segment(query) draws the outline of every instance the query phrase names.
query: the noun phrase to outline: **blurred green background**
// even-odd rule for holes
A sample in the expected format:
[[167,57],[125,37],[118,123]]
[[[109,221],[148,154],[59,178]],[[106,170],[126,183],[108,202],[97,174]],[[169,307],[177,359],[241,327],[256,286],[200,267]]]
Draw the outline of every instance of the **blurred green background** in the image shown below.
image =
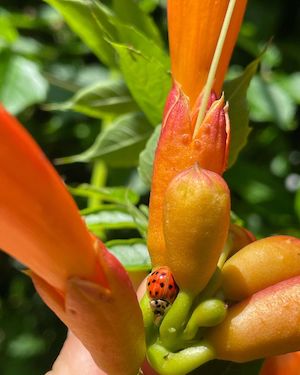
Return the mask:
[[[228,77],[234,77],[269,44],[259,69],[250,86],[248,97],[252,130],[246,146],[241,153],[237,163],[224,175],[232,191],[232,209],[244,225],[259,237],[279,233],[300,236],[300,139],[299,116],[300,92],[300,6],[298,0],[283,2],[279,0],[250,0]],[[2,0],[0,8],[0,101],[20,119],[40,145],[50,160],[81,153],[91,146],[99,133],[110,120],[86,115],[84,111],[50,111],[49,103],[63,102],[71,98],[79,89],[118,73],[109,71],[79,38],[68,28],[60,14],[43,2],[30,0]],[[46,308],[34,290],[29,279],[19,271],[21,266],[2,252],[0,258],[0,375],[41,375],[49,369],[63,342],[66,330],[62,323]],[[121,167],[112,163],[105,178],[107,186],[130,186],[140,198],[139,203],[148,204],[148,189],[139,179],[135,168],[131,166]],[[95,163],[71,163],[56,166],[59,172],[68,184],[74,185],[90,181]],[[167,49],[166,15],[165,2],[157,0],[140,0],[140,5],[154,20],[162,34]],[[106,240],[139,237],[139,228],[128,225],[118,225],[113,232],[109,226],[99,228]],[[82,209],[87,205],[85,199],[79,199],[78,204]],[[104,1],[109,6],[111,1]]]

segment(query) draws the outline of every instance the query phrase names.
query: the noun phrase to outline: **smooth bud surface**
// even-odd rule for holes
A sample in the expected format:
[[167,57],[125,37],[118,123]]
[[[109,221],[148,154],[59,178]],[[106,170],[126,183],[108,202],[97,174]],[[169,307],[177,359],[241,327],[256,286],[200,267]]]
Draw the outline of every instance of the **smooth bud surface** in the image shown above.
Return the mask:
[[284,280],[295,276],[300,275],[300,240],[296,238],[288,236],[273,236],[253,242],[239,251],[227,260],[222,270],[223,278],[223,288],[226,298],[237,301],[245,298],[260,290]]
[[196,293],[200,292],[205,286],[216,268],[218,260],[226,239],[229,225],[230,205],[230,194],[226,183],[218,174],[200,168],[197,164],[176,176],[171,182],[165,195],[163,222],[166,247],[166,260],[180,289]]
[[208,330],[206,336],[206,338],[214,348],[218,359],[227,360],[238,362],[245,362],[260,358],[268,357],[283,354],[289,352],[300,350],[300,275],[267,288],[255,294],[251,297],[229,308],[225,320],[219,325]]

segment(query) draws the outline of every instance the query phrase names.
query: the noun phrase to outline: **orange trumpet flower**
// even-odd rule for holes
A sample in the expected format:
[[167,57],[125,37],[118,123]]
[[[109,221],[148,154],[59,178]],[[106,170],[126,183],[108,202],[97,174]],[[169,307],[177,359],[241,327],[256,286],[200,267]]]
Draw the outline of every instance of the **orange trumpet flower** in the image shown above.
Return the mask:
[[143,361],[145,352],[143,321],[136,295],[126,272],[122,266],[107,250],[103,244],[89,233],[79,214],[75,204],[60,178],[34,141],[13,117],[0,106],[0,248],[30,268],[29,274],[42,298],[48,305],[75,334],[82,342],[91,354],[96,364],[110,374],[135,375]]

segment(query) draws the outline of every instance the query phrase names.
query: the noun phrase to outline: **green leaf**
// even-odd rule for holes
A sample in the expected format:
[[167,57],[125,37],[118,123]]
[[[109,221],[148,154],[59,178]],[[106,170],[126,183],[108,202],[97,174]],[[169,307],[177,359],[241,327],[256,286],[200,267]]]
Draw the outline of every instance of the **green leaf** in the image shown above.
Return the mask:
[[151,269],[151,263],[149,255],[145,241],[138,239],[132,239],[128,240],[113,240],[106,243],[107,247],[113,255],[115,255],[118,259],[128,271],[147,270]]
[[53,104],[48,105],[47,108],[53,110],[73,110],[95,118],[101,119],[107,116],[114,116],[137,110],[138,108],[126,86],[123,81],[109,80],[102,81],[91,85],[80,90],[69,100],[63,103]]
[[144,11],[144,12],[149,13],[153,12],[159,4],[160,0],[140,0],[139,3],[140,8]]
[[169,60],[163,50],[158,47],[155,43],[148,39],[142,34],[131,28],[118,25],[118,29],[122,35],[122,41],[127,40],[127,44],[112,43],[119,56],[119,64],[125,80],[135,100],[146,115],[151,123],[155,126],[161,122],[162,115],[166,97],[171,87],[171,78],[169,72]]
[[70,27],[84,42],[96,55],[103,63],[110,66],[116,66],[115,54],[113,49],[106,39],[116,40],[116,32],[114,27],[109,20],[110,10],[99,3],[89,0],[44,0],[61,13]]
[[235,162],[241,149],[246,145],[248,136],[251,130],[249,126],[249,115],[246,97],[248,88],[252,78],[256,72],[260,61],[260,57],[248,65],[242,74],[238,77],[230,81],[224,83],[224,88],[225,96],[229,103],[229,113],[231,129],[231,136],[229,160],[228,167],[231,167]]
[[266,82],[261,76],[255,76],[250,85],[248,95],[250,112],[250,116],[253,121],[274,122],[283,130],[294,130],[296,125],[294,121],[294,118],[296,110],[296,106],[289,94],[275,82]]
[[280,77],[277,77],[278,83],[283,89],[287,93],[288,93],[293,100],[298,104],[300,104],[300,89],[299,91],[300,83],[300,72],[296,72],[288,75],[284,75]]
[[77,162],[87,162],[101,157],[101,159],[111,166],[118,167],[131,167],[137,165],[140,152],[144,147],[153,129],[144,116],[140,113],[131,113],[118,118],[100,134],[93,145],[86,151],[80,154],[63,158],[57,160],[57,164],[63,164]]
[[153,40],[160,45],[162,45],[162,42],[159,31],[152,18],[147,15],[134,0],[113,0],[113,8],[121,22],[128,25],[132,26],[144,34],[144,35]]
[[88,228],[92,231],[95,229],[136,229],[136,225],[131,215],[126,212],[121,210],[111,209],[102,210],[101,211],[89,214],[83,216]]
[[42,102],[46,99],[48,84],[44,77],[40,74],[39,69],[37,64],[23,57],[13,55],[7,52],[0,55],[0,100],[3,104],[12,114],[16,115],[26,108],[36,103]]
[[146,186],[150,187],[152,178],[153,166],[155,152],[159,138],[161,129],[161,126],[157,126],[159,127],[156,127],[148,141],[145,148],[141,153],[139,159],[139,164],[138,171],[141,179],[144,183]]
[[126,205],[129,202],[134,205],[139,201],[139,196],[133,191],[125,187],[96,187],[92,185],[86,184],[82,184],[77,187],[69,187],[69,191],[75,196],[79,196],[87,198],[96,197],[100,200],[106,202],[117,203]]
[[0,19],[0,39],[4,40],[8,44],[12,43],[16,41],[18,37],[18,32],[16,28],[14,26],[11,21],[11,17],[10,13],[2,9],[1,8]]
[[145,239],[147,238],[148,220],[148,215],[146,216],[142,209],[142,205],[138,208],[134,205],[132,203],[128,202],[126,207],[128,212],[132,217],[136,224],[138,230],[141,236]]

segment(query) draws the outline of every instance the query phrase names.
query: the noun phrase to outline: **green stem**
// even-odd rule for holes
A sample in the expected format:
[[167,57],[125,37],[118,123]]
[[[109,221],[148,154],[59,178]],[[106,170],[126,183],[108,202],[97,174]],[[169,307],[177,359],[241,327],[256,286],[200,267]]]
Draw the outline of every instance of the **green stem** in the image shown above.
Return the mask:
[[224,319],[226,315],[227,307],[225,303],[221,300],[214,298],[216,299],[209,299],[200,303],[197,307],[193,312],[191,317],[182,335],[182,340],[192,340],[196,335],[199,329],[203,327],[212,327],[217,325],[221,323]]
[[198,116],[194,131],[193,138],[195,137],[199,130],[205,115],[206,110],[209,98],[214,82],[216,73],[219,63],[221,55],[227,34],[236,2],[236,0],[230,0],[223,23],[219,38],[217,44],[212,61],[208,75],[207,81],[205,86],[204,93],[199,110]]
[[167,347],[171,350],[177,346],[176,341],[180,334],[183,330],[187,321],[190,311],[192,305],[194,300],[194,295],[183,291],[180,291],[175,301],[170,309],[166,314],[161,324],[160,329],[160,337],[163,345]]
[[158,328],[154,323],[154,315],[150,305],[150,301],[146,292],[140,302],[140,306],[142,311],[146,340],[147,344],[149,345],[155,341],[157,337],[158,333]]
[[[94,161],[91,179],[91,185],[95,186],[96,187],[101,187],[105,186],[107,177],[107,168],[105,164],[101,159],[98,159]],[[88,208],[93,208],[99,206],[101,203],[101,199],[96,195],[91,197],[88,200]]]
[[164,375],[184,375],[192,371],[203,364],[215,358],[215,354],[214,350],[207,342],[203,341],[198,343],[198,344],[182,350],[176,353],[169,352],[165,347],[157,343],[151,345],[148,349],[147,355],[150,362],[153,367],[159,374]]

